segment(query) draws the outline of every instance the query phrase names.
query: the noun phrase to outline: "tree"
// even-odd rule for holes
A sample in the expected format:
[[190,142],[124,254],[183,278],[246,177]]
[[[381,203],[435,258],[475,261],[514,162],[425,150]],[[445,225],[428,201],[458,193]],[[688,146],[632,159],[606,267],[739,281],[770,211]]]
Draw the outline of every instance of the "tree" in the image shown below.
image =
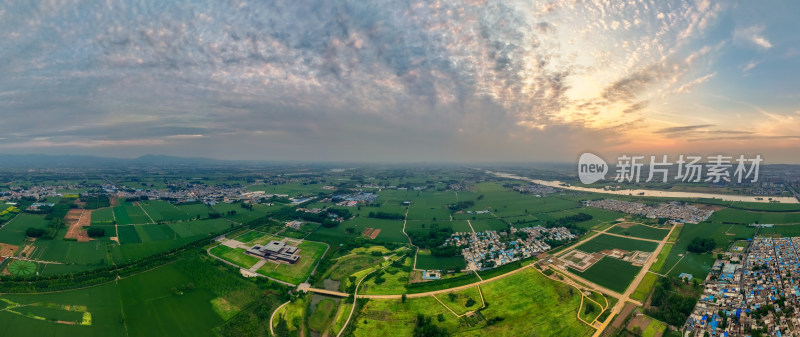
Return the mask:
[[691,252],[700,254],[710,252],[715,248],[716,244],[714,240],[710,238],[703,238],[697,237],[692,240],[687,248]]
[[105,231],[103,228],[91,227],[87,230],[88,237],[104,237],[105,235]]
[[402,294],[401,297],[401,302],[404,303],[406,302],[407,296],[406,294]]
[[40,237],[44,235],[45,231],[44,229],[34,228],[30,227],[25,232],[28,237],[36,238]]

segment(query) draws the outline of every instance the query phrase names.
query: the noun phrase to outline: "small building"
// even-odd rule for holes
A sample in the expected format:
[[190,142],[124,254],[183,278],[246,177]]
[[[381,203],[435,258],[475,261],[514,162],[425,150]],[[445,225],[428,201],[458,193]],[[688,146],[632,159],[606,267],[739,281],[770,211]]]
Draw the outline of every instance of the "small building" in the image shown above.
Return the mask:
[[255,245],[246,251],[246,253],[260,258],[265,259],[292,264],[296,263],[300,257],[297,253],[298,252],[298,248],[294,246],[288,245],[284,242],[280,241],[271,241],[263,246]]

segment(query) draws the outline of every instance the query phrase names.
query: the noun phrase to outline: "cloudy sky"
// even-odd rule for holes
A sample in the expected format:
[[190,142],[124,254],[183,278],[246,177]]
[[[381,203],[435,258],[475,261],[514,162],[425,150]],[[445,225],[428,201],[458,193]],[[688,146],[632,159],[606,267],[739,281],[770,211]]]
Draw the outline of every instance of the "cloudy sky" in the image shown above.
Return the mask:
[[798,1],[606,1],[476,0],[302,1],[16,1],[0,2],[0,153],[88,154],[123,157],[158,154],[229,159],[373,161],[573,161],[585,150],[603,155],[700,153],[761,154],[769,162],[800,163],[800,29]]

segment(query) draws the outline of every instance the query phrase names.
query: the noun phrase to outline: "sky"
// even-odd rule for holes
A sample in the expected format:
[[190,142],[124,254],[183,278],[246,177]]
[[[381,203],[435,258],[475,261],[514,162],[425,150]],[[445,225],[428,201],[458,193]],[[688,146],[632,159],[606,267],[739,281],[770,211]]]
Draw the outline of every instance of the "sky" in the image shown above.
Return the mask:
[[402,0],[350,1],[46,1],[0,1],[0,153],[81,154],[122,157],[158,154],[219,159],[393,162],[575,161],[582,152],[592,152],[611,159],[619,155],[701,154],[760,155],[769,163],[800,163],[800,20],[800,1],[575,1],[571,0],[431,1]]

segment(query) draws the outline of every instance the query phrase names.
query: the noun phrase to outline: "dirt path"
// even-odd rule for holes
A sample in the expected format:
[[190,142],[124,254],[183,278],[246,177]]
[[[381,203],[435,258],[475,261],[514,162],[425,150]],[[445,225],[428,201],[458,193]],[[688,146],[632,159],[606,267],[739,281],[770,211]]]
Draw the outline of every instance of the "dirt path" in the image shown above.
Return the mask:
[[83,228],[91,225],[91,210],[79,209],[70,209],[66,215],[65,220],[69,227],[64,239],[75,239],[79,242],[88,242],[90,239],[87,233]]

